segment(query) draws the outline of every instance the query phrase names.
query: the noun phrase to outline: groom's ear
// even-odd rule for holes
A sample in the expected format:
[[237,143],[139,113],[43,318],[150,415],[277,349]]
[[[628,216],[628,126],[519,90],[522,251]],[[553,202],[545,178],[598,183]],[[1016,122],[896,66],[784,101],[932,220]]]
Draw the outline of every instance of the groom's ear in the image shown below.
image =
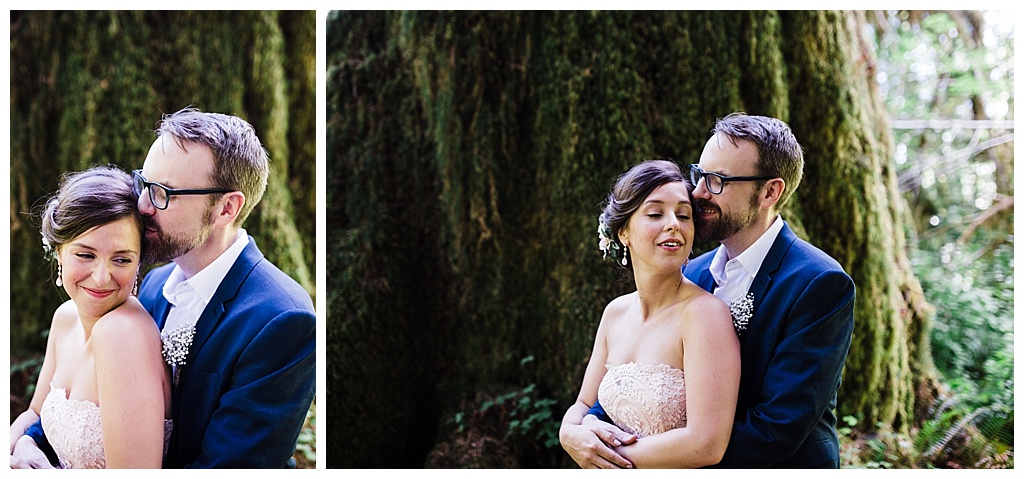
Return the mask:
[[770,180],[766,183],[766,187],[760,199],[761,206],[765,208],[770,208],[777,204],[786,186],[785,181],[781,178],[775,178]]
[[226,226],[234,223],[245,203],[245,197],[243,193],[239,191],[234,191],[225,194],[215,206],[212,212],[214,224],[221,226]]

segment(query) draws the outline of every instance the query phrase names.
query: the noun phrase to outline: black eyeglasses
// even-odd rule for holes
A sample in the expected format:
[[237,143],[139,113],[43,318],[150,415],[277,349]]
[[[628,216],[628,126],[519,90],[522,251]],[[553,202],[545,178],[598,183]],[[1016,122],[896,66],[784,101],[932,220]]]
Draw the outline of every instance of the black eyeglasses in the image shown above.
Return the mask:
[[705,181],[705,185],[709,192],[713,194],[721,194],[723,190],[725,182],[740,181],[752,181],[773,179],[776,177],[752,176],[724,176],[717,173],[705,172],[693,163],[690,167],[690,180],[695,188],[702,177]]
[[133,189],[136,194],[141,196],[144,189],[149,189],[149,198],[154,207],[160,210],[167,209],[170,197],[174,195],[195,195],[218,194],[228,193],[235,190],[221,189],[177,189],[169,188],[158,183],[148,181],[141,173],[141,170],[133,170]]

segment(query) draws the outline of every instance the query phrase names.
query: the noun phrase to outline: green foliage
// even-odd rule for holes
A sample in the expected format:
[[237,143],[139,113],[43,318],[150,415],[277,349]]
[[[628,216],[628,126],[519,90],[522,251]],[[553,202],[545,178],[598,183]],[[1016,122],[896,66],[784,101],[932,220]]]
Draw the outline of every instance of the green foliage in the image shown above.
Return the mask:
[[[428,457],[427,467],[461,468],[470,467],[553,467],[552,459],[561,457],[558,437],[560,417],[556,400],[543,396],[535,383],[525,387],[495,395],[480,394],[477,401],[466,403],[466,408],[455,412],[445,419],[441,438]],[[484,456],[480,454],[480,449],[486,449],[490,452]]]
[[860,421],[853,416],[843,416],[842,421],[847,425],[838,429],[840,437],[840,452],[841,468],[890,469],[914,467],[919,455],[910,440],[905,436],[893,431],[890,426],[882,424],[875,424],[874,433],[866,435],[858,433],[856,428]]
[[877,432],[870,434],[857,433],[858,420],[852,416],[843,417],[843,422],[848,425],[838,429],[841,441],[841,466],[846,468],[888,469],[919,468],[1013,468],[1013,410],[1006,408],[981,408],[968,410],[960,396],[950,396],[938,403],[931,415],[913,435],[899,434],[883,423],[876,425]]
[[532,384],[518,391],[514,391],[485,402],[480,406],[479,414],[486,414],[490,408],[495,407],[505,410],[509,419],[506,439],[512,437],[522,437],[539,441],[546,448],[552,448],[559,444],[558,433],[560,426],[560,419],[556,417],[553,408],[557,405],[557,401],[553,399],[536,397],[536,384]]
[[897,130],[897,164],[901,189],[911,207],[910,233],[912,266],[935,312],[931,332],[933,362],[949,387],[970,400],[968,407],[1012,405],[1013,321],[1013,152],[1002,144],[1008,132],[998,127],[974,128],[971,121],[1012,118],[1013,94],[1013,35],[1006,25],[985,23],[999,19],[997,12],[915,12],[897,11],[888,13],[878,27],[880,85],[887,98],[891,115],[898,120],[943,120],[954,125],[946,128],[904,128]]
[[314,400],[309,410],[297,440],[296,450],[296,454],[301,454],[303,461],[309,465],[309,468],[315,468],[317,458],[316,449],[316,429],[317,425],[316,414],[316,401]]
[[[1013,333],[1012,284],[992,284],[993,273],[1002,268],[1012,268],[1012,263],[993,264],[991,269],[981,271],[984,262],[973,266],[949,267],[943,264],[938,254],[920,249],[915,255],[915,268],[930,301],[936,308],[931,347],[935,364],[951,388],[969,398],[972,406],[981,407],[988,405],[1013,405],[1013,347],[1011,339]],[[958,250],[949,253],[958,254],[965,252]],[[1010,246],[999,246],[1008,250]]]
[[[531,385],[483,400],[476,409],[468,412],[461,410],[454,413],[444,421],[446,426],[454,428],[456,433],[465,433],[471,422],[486,418],[493,424],[490,419],[497,418],[497,423],[507,424],[503,440],[524,440],[528,442],[536,442],[547,450],[559,445],[558,433],[561,419],[558,413],[558,400],[541,396],[536,383]],[[536,360],[534,356],[527,356],[519,361],[521,367]]]
[[[990,120],[1013,120],[1013,27],[999,21],[999,12],[952,11],[948,12],[890,11],[876,17],[877,80],[895,124],[896,160],[899,187],[910,207],[906,226],[912,267],[934,312],[930,332],[930,347],[933,361],[947,391],[934,408],[921,417],[910,450],[892,441],[872,442],[877,453],[879,444],[887,444],[886,451],[906,450],[907,461],[887,461],[899,467],[998,467],[1012,464],[1013,437],[1004,433],[1013,423],[1013,170],[1012,133],[997,123],[978,124]],[[871,464],[884,464],[876,457],[862,456]],[[934,126],[926,126],[922,120],[941,120]],[[855,429],[845,431],[857,443]]]
[[1012,467],[1013,433],[1013,406],[976,407],[963,400],[961,395],[954,395],[940,402],[930,418],[922,426],[914,440],[915,448],[921,452],[921,463],[942,467],[986,467],[993,468]]

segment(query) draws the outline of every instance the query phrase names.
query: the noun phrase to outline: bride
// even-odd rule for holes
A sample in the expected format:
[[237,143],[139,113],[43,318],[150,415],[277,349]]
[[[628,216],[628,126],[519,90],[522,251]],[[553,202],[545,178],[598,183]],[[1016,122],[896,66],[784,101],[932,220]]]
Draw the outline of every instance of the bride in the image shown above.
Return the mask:
[[51,324],[45,356],[31,404],[11,425],[12,467],[51,467],[45,456],[15,465],[15,449],[33,439],[23,433],[39,419],[62,468],[160,468],[171,423],[169,369],[162,359],[160,333],[151,317],[134,295],[142,256],[142,221],[137,211],[131,176],[112,165],[66,175],[58,192],[47,202],[41,213],[41,232],[45,249],[57,261],[57,286],[63,288],[71,298],[56,310]]
[[[740,374],[739,344],[727,305],[683,276],[680,268],[688,261],[694,236],[693,209],[690,187],[674,161],[652,160],[636,165],[619,178],[600,217],[601,250],[632,271],[637,290],[612,301],[604,311],[577,401],[565,413],[560,431],[560,441],[577,463],[609,467],[699,467],[719,462],[729,441],[735,411]],[[612,437],[587,410],[599,399],[615,425],[630,434],[626,437]]]

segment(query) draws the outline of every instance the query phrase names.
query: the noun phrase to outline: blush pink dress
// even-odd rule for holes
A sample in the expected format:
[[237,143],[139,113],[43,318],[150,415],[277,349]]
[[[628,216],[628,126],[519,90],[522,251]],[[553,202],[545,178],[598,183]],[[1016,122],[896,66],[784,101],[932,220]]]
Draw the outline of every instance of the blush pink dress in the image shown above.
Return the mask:
[[[65,388],[52,388],[43,403],[40,413],[43,429],[50,444],[58,456],[61,468],[68,469],[102,469],[106,467],[103,440],[103,434],[99,406],[91,401],[68,399]],[[171,419],[164,419],[164,454],[166,455],[173,423]]]
[[684,371],[663,364],[653,365],[639,365],[632,362],[621,365],[607,365],[608,370],[599,387],[598,400],[616,426],[629,433],[644,437],[687,426]]

